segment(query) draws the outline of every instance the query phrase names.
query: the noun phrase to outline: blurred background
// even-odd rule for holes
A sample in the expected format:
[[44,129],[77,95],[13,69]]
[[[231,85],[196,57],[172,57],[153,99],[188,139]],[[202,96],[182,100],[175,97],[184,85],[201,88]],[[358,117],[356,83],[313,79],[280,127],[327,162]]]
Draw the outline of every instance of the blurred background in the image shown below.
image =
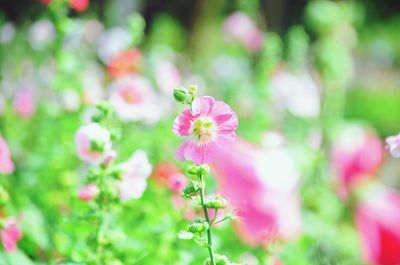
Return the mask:
[[[184,176],[186,164],[176,162],[175,151],[181,140],[171,132],[172,123],[183,107],[173,100],[173,89],[178,86],[198,85],[200,95],[211,95],[228,103],[239,116],[238,140],[225,152],[220,152],[211,164],[212,177],[207,180],[211,193],[219,193],[227,198],[237,219],[218,227],[215,233],[217,250],[239,263],[248,265],[309,264],[361,264],[400,265],[400,163],[393,150],[400,148],[400,140],[396,143],[384,139],[400,133],[400,2],[395,0],[336,1],[322,0],[170,0],[23,0],[0,2],[0,164],[0,218],[5,225],[10,217],[18,217],[23,236],[15,253],[0,252],[0,265],[51,264],[90,264],[92,224],[88,216],[96,207],[79,199],[77,193],[90,177],[90,168],[79,160],[75,152],[74,136],[80,125],[89,123],[99,102],[108,101],[116,114],[109,124],[122,136],[114,145],[118,153],[117,163],[124,161],[138,148],[146,151],[153,169],[144,193],[129,202],[119,204],[110,213],[111,230],[105,252],[110,265],[129,264],[167,264],[175,265],[202,264],[207,252],[199,250],[193,242],[178,240],[177,233],[188,225],[188,217],[197,215],[179,197],[180,190],[173,185],[177,175]],[[132,87],[140,101],[117,94],[126,87]],[[12,160],[12,170],[5,165]]]

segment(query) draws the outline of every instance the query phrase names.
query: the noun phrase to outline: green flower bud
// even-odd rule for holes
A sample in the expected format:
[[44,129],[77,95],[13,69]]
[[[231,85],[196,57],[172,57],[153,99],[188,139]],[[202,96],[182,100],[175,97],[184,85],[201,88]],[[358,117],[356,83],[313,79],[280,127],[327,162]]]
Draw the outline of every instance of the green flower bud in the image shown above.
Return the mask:
[[216,196],[216,197],[212,199],[207,201],[205,204],[207,208],[216,209],[222,209],[226,208],[228,204],[226,199],[225,199],[219,195]]
[[95,114],[91,117],[91,119],[92,121],[96,123],[97,123],[101,122],[104,117],[101,113],[97,113]]
[[208,165],[206,164],[199,166],[199,171],[198,173],[203,175],[207,175],[210,171],[210,169]]
[[200,190],[199,183],[196,181],[192,181],[183,189],[183,193],[184,197],[188,197],[193,195],[199,191]]
[[193,165],[189,167],[187,172],[189,173],[187,174],[193,175],[197,175],[199,170],[199,167],[195,165]]
[[96,104],[96,108],[105,116],[109,116],[112,112],[111,105],[110,107],[109,103],[105,102],[100,102]]
[[194,233],[200,233],[206,231],[209,227],[208,223],[202,220],[197,220],[188,225],[188,231]]
[[188,97],[188,93],[186,88],[182,87],[178,87],[174,89],[173,95],[176,101],[180,102],[184,102],[186,101]]
[[92,151],[94,151],[103,152],[104,150],[104,145],[106,145],[102,142],[94,140],[93,139],[90,143],[90,147]]
[[[215,261],[216,265],[229,265],[230,263],[227,257],[223,255],[215,254]],[[204,265],[212,265],[211,260],[210,258],[207,258],[204,263]]]

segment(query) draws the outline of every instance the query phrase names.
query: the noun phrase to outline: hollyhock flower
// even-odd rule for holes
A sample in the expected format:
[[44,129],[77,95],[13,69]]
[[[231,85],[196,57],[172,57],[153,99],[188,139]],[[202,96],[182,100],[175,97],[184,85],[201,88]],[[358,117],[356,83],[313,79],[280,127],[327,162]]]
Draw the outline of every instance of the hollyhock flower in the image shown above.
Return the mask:
[[399,253],[400,245],[400,232],[399,228],[400,220],[400,194],[396,191],[381,187],[379,188],[375,188],[372,192],[368,192],[363,200],[359,204],[356,211],[356,223],[361,241],[362,248],[364,259],[372,264],[381,265],[395,265],[400,264],[400,257]]
[[387,147],[389,151],[393,157],[398,158],[400,157],[400,134],[397,135],[388,137],[387,137],[385,141],[386,141]]
[[157,103],[155,95],[151,85],[149,81],[143,77],[135,75],[127,75],[111,83],[110,91],[111,89],[110,101],[116,113],[121,120],[126,122],[133,121],[138,121],[140,120],[152,123],[158,120],[161,116],[161,110]]
[[11,159],[11,156],[9,148],[6,142],[2,136],[0,134],[0,173],[5,174],[11,174],[14,170],[15,169],[14,164]]
[[140,198],[143,194],[147,186],[147,178],[151,175],[152,167],[148,159],[146,151],[141,150],[137,150],[127,161],[121,165],[122,173],[121,181],[119,184],[120,196],[120,200],[124,202],[132,199],[136,199]]
[[90,1],[88,0],[70,0],[69,3],[69,7],[74,10],[78,12],[82,12],[86,10],[89,6]]
[[9,253],[15,251],[17,247],[17,243],[22,237],[22,233],[20,229],[19,229],[17,225],[17,221],[14,219],[10,219],[5,222],[4,226],[5,227],[0,230],[0,238],[5,251]]
[[337,138],[334,140],[331,155],[331,164],[338,177],[338,190],[339,196],[343,199],[347,199],[350,191],[365,180],[375,175],[383,160],[383,147],[381,141],[375,134],[355,125],[349,125],[343,129],[337,134]]
[[34,99],[33,93],[31,89],[23,88],[19,90],[18,90],[14,98],[13,107],[14,107],[14,111],[20,116],[24,118],[29,118],[33,116],[36,110],[36,103]]
[[226,36],[240,42],[242,44],[248,49],[252,51],[257,51],[262,47],[263,43],[263,35],[261,31],[257,27],[253,21],[245,13],[241,12],[235,12],[227,18],[223,26],[223,30]]
[[203,96],[195,99],[192,104],[192,109],[187,109],[179,116],[175,120],[173,126],[173,132],[180,136],[189,136],[186,140],[178,149],[176,155],[178,160],[191,160],[197,164],[202,164],[210,161],[210,155],[220,147],[234,141],[236,137],[236,130],[238,126],[238,120],[234,111],[225,103],[221,101],[215,101],[211,96]]
[[79,190],[78,195],[79,199],[80,199],[87,202],[93,200],[99,193],[100,192],[98,187],[94,184],[90,184],[86,186]]
[[139,70],[139,66],[141,59],[142,55],[138,49],[130,49],[122,52],[113,57],[112,57],[111,61],[108,66],[108,72],[111,77],[111,78],[115,79],[123,76],[127,74],[135,73]]
[[240,238],[245,242],[251,245],[263,245],[274,239],[283,239],[288,240],[298,236],[301,232],[302,226],[298,193],[299,181],[300,177],[297,168],[285,149],[281,147],[267,148],[261,148],[253,146],[243,141],[238,141],[234,144],[229,145],[213,153],[210,165],[218,181],[218,192],[227,199],[238,216],[238,220],[235,221],[235,228]]
[[43,48],[55,38],[55,30],[54,26],[51,21],[46,19],[43,19],[33,23],[28,32],[29,36],[28,35],[29,42],[32,48],[36,49],[40,49]]
[[131,36],[128,30],[124,28],[118,27],[114,27],[102,33],[102,34],[98,40],[98,45],[97,52],[99,57],[104,63],[108,65],[113,57],[124,50],[128,48],[131,42]]
[[75,136],[75,139],[77,150],[78,155],[81,160],[94,164],[98,164],[102,162],[107,154],[111,149],[110,134],[108,130],[102,127],[96,123],[92,123],[83,126],[78,130]]
[[271,94],[271,99],[275,106],[286,109],[296,116],[307,118],[311,118],[318,117],[320,113],[320,93],[319,88],[316,83],[308,73],[292,73],[286,70],[283,70],[278,72],[273,76],[268,88]]
[[170,177],[168,180],[168,186],[172,191],[177,192],[182,192],[183,188],[188,184],[188,182],[186,178],[183,174],[175,174],[171,176]]
[[9,22],[6,22],[3,26],[0,32],[0,42],[3,43],[10,43],[13,39],[15,35],[15,31],[16,32],[14,24]]

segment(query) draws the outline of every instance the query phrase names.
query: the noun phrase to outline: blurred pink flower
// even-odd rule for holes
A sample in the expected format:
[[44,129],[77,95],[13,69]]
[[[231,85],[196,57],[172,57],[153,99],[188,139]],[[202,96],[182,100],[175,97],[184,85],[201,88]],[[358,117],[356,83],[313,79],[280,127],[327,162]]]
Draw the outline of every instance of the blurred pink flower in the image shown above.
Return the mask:
[[36,110],[36,103],[34,99],[33,93],[31,89],[27,89],[23,88],[23,89],[18,90],[15,96],[14,101],[14,111],[20,116],[24,118],[29,118],[33,116]]
[[121,120],[126,122],[133,121],[137,121],[141,120],[150,123],[157,121],[162,114],[161,113],[160,107],[157,103],[155,95],[150,82],[146,78],[135,75],[127,75],[113,82],[110,87],[111,91],[110,101],[116,113]]
[[187,109],[179,116],[175,120],[173,126],[173,132],[180,136],[189,136],[183,144],[178,149],[176,155],[178,160],[191,160],[197,164],[202,164],[210,161],[210,157],[218,148],[234,141],[236,137],[236,130],[238,126],[238,119],[234,111],[225,103],[221,101],[215,101],[211,96],[204,96],[195,99],[192,104],[192,109]]
[[364,129],[356,125],[349,125],[340,131],[333,145],[332,149],[331,160],[332,166],[338,176],[338,190],[339,196],[343,199],[347,199],[350,191],[365,180],[375,175],[383,160],[383,146],[379,138],[375,134]]
[[237,213],[238,219],[235,223],[236,230],[241,239],[250,245],[263,245],[274,239],[290,239],[297,236],[301,233],[301,225],[300,204],[298,196],[299,174],[293,162],[285,149],[276,147],[267,149],[258,148],[243,141],[237,141],[236,143],[214,152],[210,163],[219,184],[218,192],[228,199],[231,206]]
[[78,130],[75,136],[76,147],[79,158],[84,161],[88,162],[92,164],[97,164],[101,163],[104,159],[106,155],[111,149],[110,134],[108,130],[102,127],[96,123],[92,123],[83,126]]
[[400,245],[400,231],[399,227],[400,221],[400,193],[389,189],[381,187],[370,192],[367,195],[359,204],[356,211],[356,221],[357,229],[359,233],[361,241],[363,253],[365,260],[377,265],[395,265],[400,264],[400,257],[399,253]]
[[99,190],[96,184],[90,184],[86,186],[79,190],[78,195],[79,199],[80,199],[87,202],[92,200],[99,194]]
[[0,238],[3,246],[6,252],[11,252],[15,251],[17,247],[17,243],[22,237],[22,233],[20,229],[19,229],[17,225],[17,221],[14,219],[10,219],[5,222],[4,226],[5,227],[1,229],[0,234]]
[[43,5],[47,6],[48,5],[53,1],[51,0],[39,0],[39,2]]
[[130,157],[128,161],[124,162],[121,166],[122,171],[123,171],[120,184],[119,182],[120,200],[124,202],[132,199],[136,199],[140,198],[143,194],[147,186],[147,179],[150,175],[152,170],[152,166],[148,160],[147,153],[143,150],[138,150]]
[[173,191],[178,193],[183,191],[182,190],[187,186],[188,182],[186,178],[183,174],[179,173],[177,174],[171,175],[168,180],[168,187]]
[[129,74],[135,73],[139,70],[139,66],[141,59],[142,55],[138,49],[129,49],[124,51],[123,51],[111,58],[111,62],[109,63],[108,68],[107,70],[111,78],[115,79],[123,76]]
[[69,7],[74,10],[78,12],[82,12],[86,10],[89,6],[90,2],[89,0],[69,0]]
[[400,134],[397,135],[388,137],[387,136],[386,141],[385,139],[389,151],[393,157],[398,158],[400,157]]
[[248,49],[252,51],[256,51],[262,48],[263,42],[263,33],[259,30],[255,24],[248,15],[242,12],[235,12],[228,17],[224,23],[223,30],[226,36],[235,40],[239,42],[243,45]]
[[0,135],[0,173],[5,174],[11,174],[14,170],[15,169],[13,161],[11,160],[11,156],[9,148],[4,138]]

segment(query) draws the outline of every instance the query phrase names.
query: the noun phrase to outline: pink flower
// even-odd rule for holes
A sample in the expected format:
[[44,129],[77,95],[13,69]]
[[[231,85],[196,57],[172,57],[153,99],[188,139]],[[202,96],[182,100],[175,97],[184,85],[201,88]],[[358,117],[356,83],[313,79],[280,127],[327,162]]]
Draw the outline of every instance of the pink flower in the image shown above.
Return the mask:
[[99,190],[97,186],[94,184],[90,184],[86,186],[79,190],[78,195],[79,199],[84,200],[82,201],[87,201],[87,202],[92,200],[99,194]]
[[182,192],[182,191],[186,186],[188,183],[187,179],[186,178],[183,174],[178,174],[180,173],[170,176],[170,177],[168,180],[168,186],[172,191],[177,192]]
[[15,251],[17,247],[17,243],[22,237],[22,233],[20,229],[18,228],[16,220],[12,219],[6,221],[5,226],[0,232],[0,238],[3,246],[6,251],[10,253],[11,252]]
[[143,194],[147,186],[147,178],[151,175],[152,167],[148,160],[146,152],[142,150],[137,150],[129,159],[129,160],[122,164],[121,168],[123,172],[121,181],[119,184],[120,196],[120,200],[124,202],[132,199],[136,199],[140,198]]
[[33,116],[36,110],[36,103],[35,103],[33,95],[32,90],[28,89],[21,89],[17,91],[17,92],[14,99],[14,109],[16,113],[20,116],[24,118],[29,118]]
[[178,148],[176,155],[178,160],[191,160],[197,164],[202,164],[210,161],[210,155],[220,147],[230,143],[234,141],[236,137],[236,130],[238,126],[238,120],[234,111],[225,103],[221,101],[215,101],[211,96],[204,96],[195,99],[192,104],[192,109],[187,109],[179,116],[175,120],[173,126],[173,132],[180,136],[188,136],[187,140]]
[[388,137],[387,137],[385,141],[386,141],[387,147],[389,151],[393,157],[398,158],[400,157],[400,134],[397,135]]
[[226,19],[223,29],[226,36],[241,43],[243,45],[248,49],[252,51],[257,51],[262,47],[263,43],[263,34],[257,27],[253,21],[245,13],[241,12],[235,12]]
[[236,230],[240,238],[245,242],[251,245],[263,245],[274,239],[292,239],[301,233],[301,223],[300,204],[298,196],[299,174],[291,158],[283,147],[277,148],[261,149],[239,140],[234,144],[229,145],[214,152],[210,164],[218,182],[218,192],[229,201],[230,205],[238,215],[238,219],[235,223]]
[[11,156],[9,148],[6,142],[2,136],[0,134],[0,173],[5,174],[11,174],[14,170],[15,169],[12,159],[11,161]]
[[356,210],[356,224],[361,240],[364,259],[369,262],[378,265],[395,265],[400,264],[400,257],[399,253],[400,245],[400,231],[399,227],[400,221],[400,194],[387,188],[378,188],[369,193],[368,194],[365,200],[361,201]]
[[338,191],[339,195],[342,199],[346,199],[351,191],[357,186],[365,180],[375,175],[383,160],[383,147],[381,141],[375,134],[355,125],[349,125],[342,130],[337,136],[332,149],[331,160],[332,166],[338,176]]
[[70,8],[78,12],[82,12],[86,10],[89,6],[90,1],[88,0],[70,0],[69,3]]
[[111,149],[110,134],[108,130],[102,127],[96,123],[92,123],[87,125],[82,126],[77,132],[75,136],[75,139],[77,150],[78,155],[81,160],[94,164],[98,164],[102,162],[107,154]]
[[112,83],[110,101],[116,113],[121,120],[126,122],[143,120],[149,122],[157,120],[160,110],[156,102],[154,92],[149,81],[146,79],[137,75],[126,75]]

